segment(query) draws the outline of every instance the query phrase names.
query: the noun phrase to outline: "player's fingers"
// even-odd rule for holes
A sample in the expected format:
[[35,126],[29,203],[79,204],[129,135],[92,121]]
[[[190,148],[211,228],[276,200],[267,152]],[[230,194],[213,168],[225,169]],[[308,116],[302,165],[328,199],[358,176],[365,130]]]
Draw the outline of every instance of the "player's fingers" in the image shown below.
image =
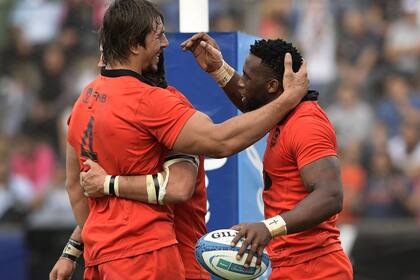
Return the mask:
[[257,255],[258,255],[256,263],[256,267],[259,268],[261,266],[262,258],[264,250],[264,247],[262,246],[260,246],[257,251]]
[[79,179],[80,177],[80,184],[83,188],[85,184],[84,183],[86,179],[87,175],[87,173],[85,172],[80,172]]
[[238,231],[238,232],[234,238],[233,238],[231,242],[231,246],[236,246],[237,242],[242,238],[243,234],[241,231],[242,227],[241,225],[236,225],[231,228],[232,229],[233,229],[237,231]]
[[98,165],[99,164],[89,159],[87,160],[86,160],[84,164],[89,166],[91,168],[87,171],[89,172],[92,168],[100,166]]
[[249,239],[245,239],[242,244],[242,245],[237,254],[236,257],[237,260],[240,260],[245,252],[250,243],[251,242],[247,240]]
[[251,263],[254,256],[258,249],[258,243],[254,241],[251,246],[251,248],[250,248],[244,265],[245,267],[249,267]]
[[54,268],[50,273],[49,276],[49,280],[56,280],[57,278],[57,272]]
[[307,63],[305,59],[302,59],[302,62],[300,67],[298,73],[303,74],[307,74]]
[[181,47],[185,50],[186,50],[192,47],[192,46],[196,41],[201,39],[205,33],[201,32],[199,33],[193,35],[193,36],[181,43]]

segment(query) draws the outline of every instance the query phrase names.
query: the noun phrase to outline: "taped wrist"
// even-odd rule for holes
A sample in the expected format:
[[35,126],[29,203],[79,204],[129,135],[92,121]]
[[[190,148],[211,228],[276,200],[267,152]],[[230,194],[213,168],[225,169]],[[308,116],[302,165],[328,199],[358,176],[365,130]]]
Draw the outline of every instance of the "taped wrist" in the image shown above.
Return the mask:
[[273,217],[262,221],[265,225],[269,231],[272,237],[274,237],[287,234],[287,228],[286,223],[283,218],[279,215]]
[[234,75],[235,74],[235,70],[228,64],[223,60],[222,62],[222,66],[217,70],[209,73],[213,78],[222,88],[226,86],[226,85],[231,79]]
[[118,197],[119,197],[119,177],[121,176],[114,176],[108,175],[105,177],[104,186],[104,193],[107,195],[114,195]]
[[68,259],[72,261],[76,261],[80,256],[83,252],[84,246],[82,242],[77,241],[70,238],[63,250],[61,257],[67,258]]

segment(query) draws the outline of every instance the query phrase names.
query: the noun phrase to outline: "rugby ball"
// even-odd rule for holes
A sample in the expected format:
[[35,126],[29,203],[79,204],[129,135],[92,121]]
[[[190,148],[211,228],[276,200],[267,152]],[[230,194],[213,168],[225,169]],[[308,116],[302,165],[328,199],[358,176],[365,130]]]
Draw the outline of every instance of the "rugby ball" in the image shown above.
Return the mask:
[[227,229],[220,229],[208,233],[200,238],[196,243],[195,254],[196,258],[202,267],[213,274],[224,279],[235,280],[255,279],[263,274],[268,268],[270,263],[268,255],[265,250],[262,259],[261,267],[256,268],[255,264],[258,256],[255,254],[249,267],[245,269],[244,264],[247,256],[246,252],[239,261],[236,258],[237,253],[241,247],[243,239],[238,242],[234,248],[230,244],[237,233],[237,230]]

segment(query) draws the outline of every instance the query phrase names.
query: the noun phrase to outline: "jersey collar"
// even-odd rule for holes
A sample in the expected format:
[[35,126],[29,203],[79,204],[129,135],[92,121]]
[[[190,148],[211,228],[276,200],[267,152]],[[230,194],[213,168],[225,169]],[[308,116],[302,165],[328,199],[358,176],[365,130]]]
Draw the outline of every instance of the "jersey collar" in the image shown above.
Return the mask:
[[101,70],[101,75],[104,76],[109,77],[113,77],[130,76],[135,78],[142,82],[152,86],[155,86],[155,84],[152,80],[145,77],[134,71],[126,69],[107,69],[104,67],[102,67]]

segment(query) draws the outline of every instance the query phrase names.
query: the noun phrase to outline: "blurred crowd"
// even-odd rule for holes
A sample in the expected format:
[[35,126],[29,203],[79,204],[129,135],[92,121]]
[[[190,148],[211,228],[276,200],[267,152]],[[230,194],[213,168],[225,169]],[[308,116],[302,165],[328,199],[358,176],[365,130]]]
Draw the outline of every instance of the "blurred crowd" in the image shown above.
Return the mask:
[[[320,102],[327,112],[336,130],[340,151],[345,199],[341,223],[354,223],[363,218],[412,218],[420,221],[420,0],[259,0],[209,0],[210,16],[210,31],[242,31],[264,38],[282,38],[293,42],[303,54],[308,63],[311,87],[321,92]],[[73,223],[72,214],[64,187],[65,173],[64,149],[67,119],[73,103],[84,86],[97,75],[98,47],[98,29],[108,1],[102,0],[0,0],[0,223],[28,223],[33,225]],[[156,1],[165,15],[166,31],[178,31],[178,1],[162,0]]]

